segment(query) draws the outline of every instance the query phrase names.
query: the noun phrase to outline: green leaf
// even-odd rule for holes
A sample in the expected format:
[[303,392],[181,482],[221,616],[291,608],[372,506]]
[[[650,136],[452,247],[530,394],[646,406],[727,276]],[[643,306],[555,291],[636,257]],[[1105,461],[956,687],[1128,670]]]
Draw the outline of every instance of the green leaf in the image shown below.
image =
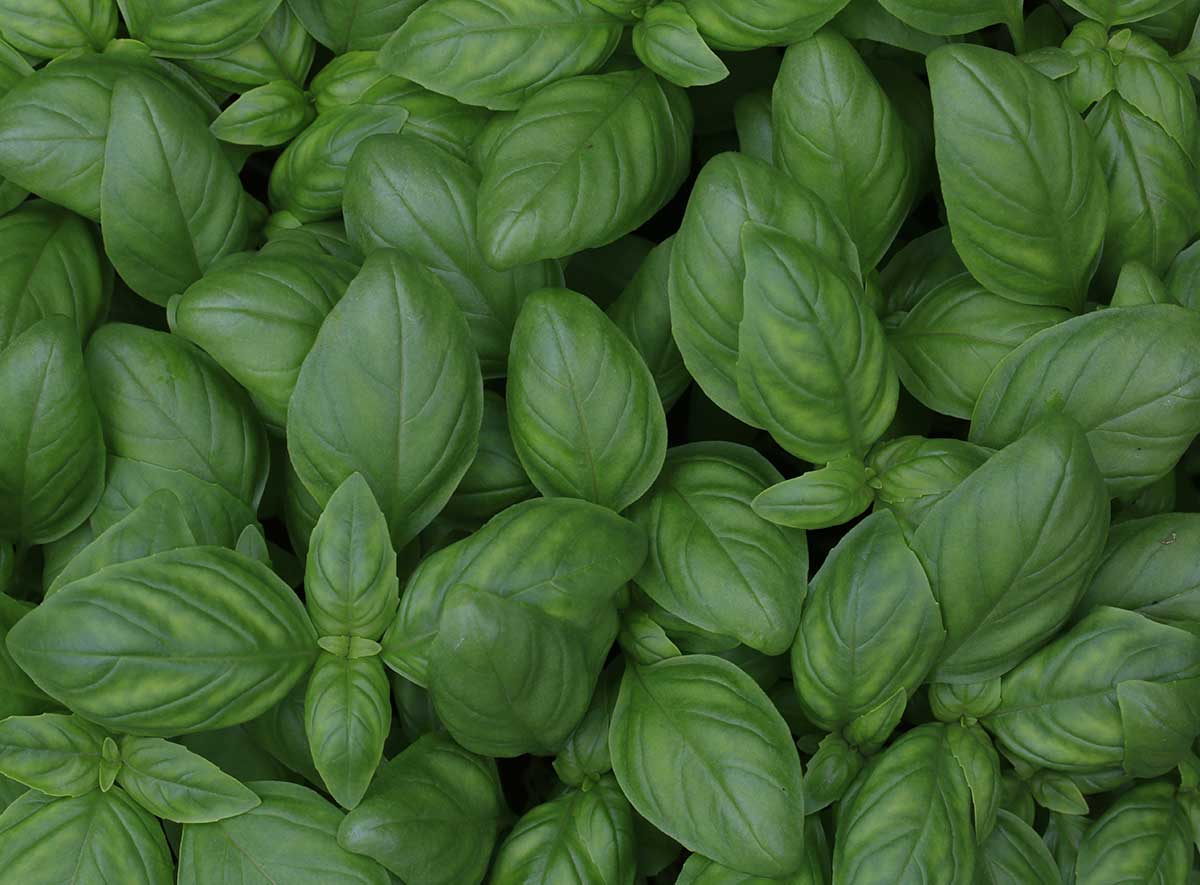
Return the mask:
[[682,652],[663,627],[650,612],[632,605],[622,613],[618,638],[618,642],[622,651],[629,661],[639,664],[653,664],[666,659],[679,656]]
[[1195,189],[1196,171],[1189,153],[1155,123],[1141,114],[1121,97],[1109,94],[1088,114],[1087,123],[1109,188],[1109,210],[1107,232],[1098,275],[1102,285],[1114,286],[1122,267],[1129,261],[1141,261],[1157,273],[1164,273],[1173,258],[1196,232],[1200,201]]
[[1076,881],[1090,885],[1115,885],[1122,882],[1186,882],[1190,874],[1194,853],[1191,830],[1186,813],[1172,784],[1160,781],[1140,785],[1125,793],[1092,825],[1080,844],[1076,868]]
[[499,135],[484,164],[478,202],[478,233],[485,260],[502,269],[541,259],[562,257],[587,248],[603,245],[641,226],[674,195],[690,167],[693,115],[682,91],[644,70],[625,70],[601,75],[572,77],[545,87],[529,98]]
[[743,404],[783,447],[799,457],[815,462],[828,462],[848,454],[862,455],[890,424],[895,412],[899,384],[887,352],[882,326],[863,301],[862,290],[850,275],[825,255],[782,231],[749,222],[742,231],[742,248],[746,257],[745,314],[739,331],[738,384]]
[[406,881],[445,885],[482,881],[490,859],[496,836],[508,814],[495,762],[462,749],[447,737],[431,734],[417,740],[383,768],[370,795],[339,825],[338,843],[346,849],[372,858]]
[[940,721],[955,722],[963,719],[970,720],[982,718],[996,709],[1001,702],[1001,681],[998,676],[977,682],[965,683],[949,683],[937,682],[929,685],[929,700],[931,711]]
[[[1061,410],[1085,430],[1088,442],[1112,495],[1125,494],[1146,486],[1169,471],[1200,430],[1200,414],[1178,405],[1200,398],[1200,354],[1193,345],[1200,332],[1200,320],[1195,312],[1170,305],[1162,304],[1089,314],[1069,320],[1035,335],[1003,361],[984,386],[972,417],[970,441],[997,448],[1015,439],[1050,409]],[[1128,383],[1113,384],[1111,379],[1127,379]],[[1153,340],[1153,349],[1142,345]]]
[[910,241],[897,251],[883,268],[880,275],[880,285],[885,294],[886,304],[883,315],[898,314],[912,309],[931,292],[955,277],[969,275],[955,249],[949,227],[940,227]]
[[272,209],[289,211],[301,222],[313,222],[337,216],[341,211],[348,164],[359,145],[372,135],[397,133],[405,126],[410,114],[405,107],[363,103],[335,109],[319,115],[308,127],[289,143],[271,169],[268,192]]
[[446,597],[456,585],[483,586],[490,593],[535,606],[556,619],[572,620],[580,629],[588,629],[605,609],[610,608],[619,589],[637,573],[646,557],[646,537],[640,528],[609,510],[580,500],[537,498],[508,508],[472,535],[433,554],[423,560],[406,585],[396,619],[384,637],[384,659],[388,666],[420,685],[427,686],[430,648],[435,640]]
[[1058,868],[1049,850],[1032,827],[1008,811],[1000,810],[997,817],[997,826],[980,846],[974,882],[980,885],[1061,885]]
[[633,811],[612,776],[605,776],[588,791],[572,790],[553,800],[534,807],[520,818],[499,848],[488,880],[495,885],[521,885],[533,881],[573,883],[633,881],[635,870]]
[[81,796],[97,788],[101,756],[101,743],[105,736],[104,731],[91,723],[74,715],[48,713],[38,716],[12,716],[0,722],[0,773],[33,789],[52,796]]
[[410,14],[421,5],[422,0],[358,0],[348,8],[342,0],[285,0],[305,26],[318,41],[338,55],[355,50],[379,50],[394,32],[403,25]]
[[970,880],[977,855],[972,827],[970,791],[959,764],[948,747],[948,725],[923,725],[906,733],[873,762],[840,807],[833,865],[835,880],[846,885],[872,882],[881,870],[902,871],[913,880],[935,885],[957,885]]
[[1014,33],[1019,33],[1023,26],[1021,0],[877,0],[882,7],[908,25],[926,33],[940,35],[954,35],[965,34],[999,23],[1007,24]]
[[714,48],[741,51],[763,47],[797,43],[810,37],[835,16],[848,0],[806,0],[800,7],[792,0],[764,0],[750,4],[735,0],[683,0],[688,12],[696,22],[706,41]]
[[98,786],[103,793],[111,790],[122,767],[122,763],[120,750],[111,736],[105,736],[101,744],[101,755],[98,767]]
[[471,522],[486,521],[510,506],[534,496],[538,493],[527,476],[514,447],[508,426],[507,409],[503,398],[494,392],[485,390],[483,416],[477,453],[445,508],[446,515]]
[[985,731],[978,725],[947,724],[945,734],[946,741],[950,752],[958,763],[972,798],[974,830],[977,843],[981,843],[988,837],[995,825],[1001,790],[1001,778],[999,757]]
[[830,731],[842,728],[890,698],[898,690],[911,695],[925,677],[939,653],[944,635],[929,584],[918,560],[906,544],[898,522],[890,513],[882,512],[867,517],[842,538],[816,574],[791,653],[792,674],[802,709],[811,721]]
[[630,281],[607,309],[608,316],[630,341],[646,363],[653,377],[665,410],[669,410],[681,397],[691,381],[672,333],[668,292],[673,238],[669,238],[656,246],[647,254]]
[[32,201],[0,219],[0,350],[41,319],[57,314],[71,318],[80,338],[85,340],[100,323],[108,305],[111,276],[102,258],[97,237],[89,224],[69,211],[42,201]]
[[810,759],[804,781],[806,813],[813,814],[840,800],[853,780],[857,777],[864,764],[864,758],[839,735],[830,733],[822,739],[816,754]]
[[509,362],[508,419],[514,445],[528,476],[544,495],[576,497],[620,511],[645,494],[661,468],[666,448],[666,420],[654,381],[641,355],[596,305],[582,295],[561,289],[539,291],[528,298],[517,320]]
[[184,825],[179,854],[178,885],[207,885],[214,882],[286,882],[290,885],[389,885],[390,878],[383,868],[370,859],[349,852],[339,846],[335,837],[345,815],[314,791],[294,784],[262,781],[247,784],[261,799],[261,804],[242,814],[213,823]]
[[270,146],[283,144],[292,139],[311,122],[315,114],[304,91],[290,81],[280,80],[250,89],[224,109],[210,127],[210,131],[220,140],[227,143],[256,146]]
[[1179,5],[1182,0],[1063,0],[1067,5],[1107,27],[1111,27],[1115,25],[1143,20]]
[[1102,550],[1109,520],[1108,495],[1081,430],[1067,419],[1050,417],[987,461],[932,509],[914,535],[913,546],[928,574],[948,634],[932,676],[936,681],[975,682],[1001,675],[1027,657],[1060,629],[1083,593]]
[[249,223],[241,184],[213,135],[204,129],[179,94],[147,76],[119,77],[112,90],[112,108],[101,181],[100,216],[106,253],[123,280],[138,294],[160,305],[198,279],[221,257],[244,248]]
[[767,163],[736,153],[721,153],[704,165],[691,191],[682,224],[672,241],[669,286],[672,331],[688,370],[708,397],[723,410],[746,424],[755,421],[738,396],[736,366],[739,355],[739,327],[743,318],[743,284],[747,269],[740,238],[745,222],[754,221],[786,232],[828,256],[854,274],[858,274],[859,256],[845,229],[819,197]]
[[0,5],[0,29],[6,41],[19,51],[40,58],[52,59],[65,53],[81,49],[100,51],[115,35],[118,23],[117,8],[113,0],[52,0],[46,3],[35,0],[5,0]]
[[427,267],[450,291],[467,320],[485,378],[502,377],[506,372],[513,327],[525,297],[534,290],[563,283],[561,270],[554,262],[540,261],[503,271],[495,270],[485,262],[478,243],[475,218],[480,176],[469,165],[425,137],[411,134],[409,124],[401,135],[371,137],[356,151],[347,171],[344,208],[348,237],[364,254],[380,248],[401,249]]
[[184,472],[219,487],[246,504],[256,505],[265,485],[269,456],[266,435],[245,393],[190,343],[178,337],[131,324],[107,324],[93,336],[86,352],[86,362],[110,455]]
[[882,88],[848,41],[829,29],[788,49],[773,91],[773,109],[775,162],[782,170],[821,197],[846,228],[858,249],[864,270],[874,267],[889,247],[916,196],[916,176],[902,122]]
[[0,813],[0,865],[14,882],[72,882],[84,885],[119,882],[123,885],[173,885],[174,867],[169,848],[159,823],[120,789],[96,790],[74,798],[52,798],[30,790]]
[[374,639],[381,635],[394,617],[399,595],[395,553],[392,547],[385,518],[362,475],[354,472],[341,484],[330,498],[317,523],[310,540],[305,576],[306,603],[311,620],[319,635],[344,635]]
[[1053,812],[1071,815],[1086,815],[1089,810],[1088,804],[1077,785],[1067,776],[1057,772],[1039,771],[1030,782],[1033,797],[1039,805]]
[[683,87],[710,85],[729,76],[729,70],[717,55],[709,48],[685,6],[674,0],[651,6],[633,30],[633,47],[639,59],[649,68],[664,79]]
[[690,849],[731,867],[758,875],[781,877],[797,871],[805,857],[801,766],[785,722],[762,691],[742,669],[722,659],[700,654],[671,658],[650,666],[627,667],[609,732],[613,769],[624,793],[639,813]]
[[863,461],[847,456],[834,461],[823,468],[806,472],[800,476],[774,484],[757,495],[752,502],[754,512],[764,519],[779,525],[807,529],[818,529],[841,525],[855,518],[870,506],[874,499],[874,491],[868,484],[870,478]]
[[1059,308],[1025,304],[992,294],[967,274],[953,278],[934,289],[911,309],[895,329],[889,331],[888,338],[901,382],[925,406],[943,414],[969,419],[979,394],[992,371],[1001,360],[1035,333],[1071,317],[1068,312]]
[[470,105],[481,105],[497,110],[516,110],[539,89],[556,81],[597,70],[613,52],[621,35],[621,22],[584,0],[428,0],[389,39],[380,55],[380,65],[387,71]]
[[274,13],[256,37],[232,50],[211,58],[193,58],[180,62],[184,67],[200,76],[202,80],[224,90],[239,92],[274,81],[286,79],[300,85],[304,83],[313,60],[315,45],[312,38],[289,7],[294,3],[284,2],[277,6]]
[[[80,714],[108,728],[132,734],[170,735],[222,727],[251,719],[277,703],[308,669],[315,653],[315,635],[295,594],[264,565],[222,548],[196,547],[164,552],[135,561],[114,565],[65,587],[10,629],[7,645],[14,658],[43,689]],[[130,705],[131,692],[137,692],[138,703]]]
[[1077,619],[1102,606],[1110,606],[1139,612],[1155,620],[1196,632],[1200,624],[1200,565],[1191,551],[1200,541],[1200,514],[1168,513],[1122,523],[1112,527],[1098,567],[1076,611]]
[[329,792],[341,806],[352,809],[361,800],[380,762],[391,721],[390,690],[382,662],[373,657],[351,659],[322,653],[318,658],[310,679],[305,700],[305,722],[314,764]]
[[37,322],[0,352],[0,537],[25,544],[44,543],[60,538],[85,520],[99,498],[104,485],[104,441],[73,321],[56,315]]
[[261,800],[250,790],[211,762],[180,745],[158,738],[124,736],[120,743],[120,769],[116,780],[137,803],[158,817],[185,824],[207,823],[243,813],[259,805]]
[[768,486],[779,481],[779,474],[759,453],[733,443],[701,442],[670,449],[661,474],[650,492],[629,509],[629,518],[643,528],[651,542],[647,561],[634,580],[643,591],[666,610],[700,628],[727,635],[768,655],[779,655],[789,648],[799,623],[808,570],[807,548],[803,532],[770,524],[753,510],[750,503]]
[[934,106],[937,163],[955,248],[974,277],[993,293],[1023,303],[1079,309],[1098,261],[1108,214],[1104,178],[1091,137],[1063,92],[1045,77],[1010,55],[980,46],[956,45],[942,48],[929,55],[928,66]]
[[586,712],[597,675],[579,629],[568,622],[553,618],[529,604],[461,585],[446,595],[438,633],[430,653],[429,686],[437,715],[457,742],[473,752],[499,757],[555,753]]
[[569,785],[589,789],[611,768],[609,748],[609,728],[625,663],[617,658],[602,671],[587,712],[568,738],[554,760],[554,769],[560,780]]
[[0,718],[31,715],[57,709],[57,704],[45,694],[14,661],[5,641],[8,633],[15,624],[34,607],[0,593]]
[[263,29],[282,0],[218,0],[197,4],[184,0],[116,0],[131,36],[145,43],[158,55],[175,58],[197,58],[217,56],[234,49],[251,40]]
[[323,254],[310,256],[303,262],[262,252],[241,254],[226,259],[185,290],[180,298],[172,300],[169,313],[172,330],[203,349],[246,390],[266,422],[275,428],[285,427],[287,406],[303,360],[311,348],[321,324],[357,271],[355,266]]
[[292,465],[308,490],[322,506],[347,476],[361,472],[388,521],[395,550],[407,544],[440,511],[474,458],[482,415],[482,382],[464,318],[442,286],[414,260],[396,251],[375,251],[321,327],[312,350],[305,359],[288,409],[287,436]]
[[188,525],[186,513],[177,496],[166,488],[152,493],[126,516],[102,532],[70,559],[45,590],[46,599],[71,582],[90,576],[107,566],[139,559],[163,551],[193,546],[198,543]]
[[739,97],[735,104],[735,123],[739,144],[739,151],[748,156],[767,162],[772,162],[774,154],[774,127],[770,93],[765,91],[748,92]]
[[1144,741],[1154,736],[1177,742],[1170,731],[1187,721],[1194,733],[1200,731],[1194,700],[1200,674],[1200,638],[1176,628],[1156,623],[1136,613],[1101,607],[1003,677],[1001,706],[983,722],[997,738],[1008,756],[1042,767],[1073,774],[1102,772],[1123,766],[1127,759],[1127,742],[1131,736],[1119,698],[1121,688],[1132,683],[1154,683],[1173,694],[1174,700],[1165,720],[1155,724],[1133,721],[1128,724],[1145,730],[1134,738]]
[[1121,268],[1111,302],[1111,307],[1135,307],[1147,304],[1174,303],[1161,276],[1139,261],[1127,261]]
[[[304,711],[307,682],[301,679],[280,703],[259,717],[247,723],[242,728],[253,740],[253,745],[260,748],[288,769],[302,776],[312,784],[321,785],[321,778],[314,766],[305,727]],[[248,777],[239,776],[239,780],[254,779],[263,775],[253,774]]]

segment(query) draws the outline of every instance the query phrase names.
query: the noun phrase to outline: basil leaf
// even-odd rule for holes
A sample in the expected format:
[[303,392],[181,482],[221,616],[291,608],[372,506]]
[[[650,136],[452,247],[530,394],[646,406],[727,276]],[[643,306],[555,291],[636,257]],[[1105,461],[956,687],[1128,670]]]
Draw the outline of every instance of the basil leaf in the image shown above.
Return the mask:
[[528,298],[517,319],[509,363],[508,418],[514,446],[528,476],[544,495],[577,497],[620,511],[644,494],[661,468],[666,448],[666,421],[654,380],[639,353],[597,306],[584,297],[566,290],[541,290]]
[[48,713],[37,716],[11,716],[0,723],[0,773],[33,789],[52,796],[81,796],[98,788],[102,744],[105,732],[93,724],[74,715]]
[[[707,655],[685,655],[647,666],[629,666],[623,678],[610,730],[610,748],[615,775],[630,803],[653,825],[693,850],[728,866],[756,875],[782,877],[798,870],[805,856],[801,765],[784,722],[760,688],[742,670],[727,661]],[[736,759],[728,754],[728,747],[737,745]]]
[[[50,694],[96,723],[131,734],[170,735],[228,726],[253,718],[278,702],[311,665],[315,651],[315,635],[294,593],[262,564],[221,548],[197,547],[165,552],[113,566],[64,587],[9,631],[8,646],[15,660]],[[135,688],[140,702],[131,708],[127,699]]]
[[120,767],[116,781],[140,805],[159,817],[181,823],[205,823],[241,814],[259,805],[261,800],[253,792],[209,761],[178,744],[157,738],[126,736],[120,740]]
[[[438,282],[413,259],[398,252],[382,250],[373,254],[321,327],[313,347],[302,365],[287,414],[288,448],[295,470],[311,494],[323,505],[341,482],[353,472],[362,473],[388,521],[394,548],[402,548],[438,513],[474,458],[482,415],[482,381],[464,317]],[[357,392],[353,398],[341,395],[349,386]]]

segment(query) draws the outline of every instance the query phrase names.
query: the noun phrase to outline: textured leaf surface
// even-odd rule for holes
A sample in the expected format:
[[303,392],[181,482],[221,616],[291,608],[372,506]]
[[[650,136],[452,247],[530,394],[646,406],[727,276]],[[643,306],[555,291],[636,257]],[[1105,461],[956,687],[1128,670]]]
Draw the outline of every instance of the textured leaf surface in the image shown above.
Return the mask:
[[612,719],[610,742],[614,773],[634,808],[653,825],[695,851],[734,868],[759,875],[782,877],[794,872],[803,861],[803,795],[800,763],[784,721],[759,687],[738,666],[709,655],[690,655],[672,658],[647,667],[632,666],[627,669]]
[[[169,551],[139,560],[115,565],[63,588],[10,631],[7,644],[15,659],[47,692],[92,721],[133,734],[169,735],[222,727],[251,719],[279,701],[312,664],[316,637],[298,599],[286,585],[261,564],[223,548],[197,547]],[[128,702],[134,691],[139,703]]]
[[36,716],[11,716],[0,723],[0,773],[33,789],[52,796],[80,796],[98,788],[103,730],[77,716],[53,713]]
[[288,449],[296,471],[312,495],[323,504],[347,476],[362,473],[387,518],[394,546],[401,549],[444,505],[474,457],[482,415],[482,381],[466,322],[448,294],[415,260],[394,251],[378,251],[371,257],[320,329],[315,344],[303,364],[288,411]]
[[641,356],[625,336],[589,299],[568,290],[543,290],[529,297],[517,320],[509,364],[508,418],[514,446],[532,482],[547,496],[577,497],[620,511],[642,496],[653,482],[662,465],[666,447],[666,420],[654,380]]
[[378,50],[415,9],[421,5],[422,0],[358,0],[349,8],[340,0],[285,0],[307,29],[317,40],[338,55],[354,50]]
[[139,805],[161,818],[181,823],[204,823],[238,815],[259,805],[261,800],[253,792],[205,758],[176,743],[156,738],[126,736],[120,740],[120,768],[116,780]]
[[1089,885],[1117,885],[1125,882],[1168,883],[1185,881],[1191,868],[1194,851],[1192,846],[1193,832],[1183,805],[1178,799],[1173,785],[1164,781],[1139,785],[1121,796],[1090,828],[1079,847],[1076,871],[1077,881]]

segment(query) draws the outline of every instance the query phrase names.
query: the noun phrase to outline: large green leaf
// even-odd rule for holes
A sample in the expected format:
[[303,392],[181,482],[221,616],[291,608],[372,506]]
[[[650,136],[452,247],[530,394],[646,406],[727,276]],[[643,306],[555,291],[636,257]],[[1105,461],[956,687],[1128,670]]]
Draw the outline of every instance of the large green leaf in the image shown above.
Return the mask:
[[705,164],[693,186],[679,231],[672,240],[669,288],[672,331],[687,368],[705,393],[724,411],[746,423],[755,422],[738,396],[736,370],[739,351],[739,329],[743,316],[743,281],[747,270],[740,238],[744,223],[752,221],[780,229],[805,242],[857,275],[859,264],[858,252],[841,224],[819,197],[765,162],[733,152],[719,154]]
[[733,868],[763,876],[784,877],[800,868],[805,855],[802,777],[800,762],[785,722],[756,683],[736,665],[709,655],[689,655],[671,658],[649,666],[632,665],[627,668],[611,723],[610,746],[614,771],[624,793],[641,816],[688,848]]
[[940,35],[957,35],[979,30],[992,24],[1005,23],[1016,32],[1023,27],[1022,0],[878,0],[879,5],[908,25],[924,32]]
[[228,726],[253,718],[280,701],[311,665],[316,649],[314,632],[296,595],[264,565],[223,548],[193,546],[111,566],[65,587],[10,629],[7,646],[15,659],[44,690],[87,718],[105,726],[133,734],[165,736]]
[[[1139,614],[1111,608],[1098,608],[1053,642],[1038,651],[1003,678],[1001,705],[982,721],[994,733],[1007,753],[1033,765],[1071,773],[1094,773],[1129,766],[1141,769],[1143,760],[1152,762],[1162,774],[1183,756],[1200,729],[1200,706],[1196,700],[1200,685],[1200,638],[1176,628],[1156,623]],[[1154,711],[1154,722],[1148,726],[1137,715],[1136,702],[1157,690],[1167,703]],[[1126,744],[1144,742],[1143,735],[1153,738],[1155,758],[1142,760],[1129,753]],[[1164,749],[1175,754],[1175,760],[1158,758]]]
[[532,605],[557,618],[572,620],[581,629],[588,628],[602,611],[611,606],[619,589],[637,573],[646,557],[646,538],[640,528],[609,510],[580,500],[539,498],[509,507],[472,535],[427,557],[408,580],[396,618],[383,640],[384,662],[411,681],[427,686],[430,649],[436,637],[445,599],[456,585],[484,587],[488,592]]
[[170,312],[172,331],[200,346],[246,389],[265,420],[278,429],[285,427],[287,406],[303,359],[311,348],[321,324],[356,272],[355,266],[328,256],[315,255],[303,262],[265,253],[245,253],[226,259],[185,290],[181,298],[172,301]]
[[1160,781],[1138,785],[1118,798],[1088,831],[1080,845],[1076,868],[1076,881],[1083,885],[1116,885],[1129,882],[1173,883],[1186,881],[1193,866],[1193,826],[1173,784]]
[[612,776],[606,776],[586,791],[572,790],[555,799],[532,808],[519,819],[498,850],[488,881],[494,885],[523,885],[530,882],[552,882],[564,885],[587,885],[594,882],[619,883],[632,882],[635,872],[633,811]]
[[1078,618],[1101,606],[1110,606],[1139,612],[1151,618],[1200,633],[1200,564],[1193,552],[1200,543],[1200,515],[1188,513],[1168,513],[1122,523],[1112,527],[1098,567],[1076,611]]
[[395,251],[379,250],[372,255],[320,329],[315,344],[304,362],[288,409],[287,440],[292,463],[307,489],[323,505],[345,478],[356,471],[364,476],[388,521],[394,547],[400,549],[428,524],[448,499],[475,455],[482,416],[482,380],[466,322],[447,291],[416,260]]
[[253,39],[264,27],[282,0],[212,0],[199,4],[185,0],[116,0],[131,36],[145,43],[158,55],[179,58],[200,58],[216,56],[235,49]]
[[782,480],[775,468],[753,449],[731,443],[701,442],[670,449],[662,473],[649,493],[629,509],[629,518],[643,527],[650,541],[649,557],[634,581],[660,606],[698,627],[732,637],[767,654],[778,655],[790,646],[798,626],[807,577],[808,559],[804,532],[768,523],[751,509],[751,501],[767,487]]
[[936,288],[914,306],[888,335],[898,374],[906,389],[927,407],[943,414],[969,419],[979,394],[993,369],[1003,358],[1035,333],[1069,317],[1070,313],[1059,308],[1022,304],[991,293],[966,273],[952,278]]
[[307,29],[318,41],[338,55],[355,50],[375,50],[381,48],[387,40],[405,21],[412,12],[422,4],[423,0],[358,0],[350,7],[340,0],[285,0]]
[[0,722],[0,773],[33,789],[51,796],[80,796],[99,788],[101,744],[106,735],[103,729],[77,716],[54,713],[47,713],[39,716],[12,716]]
[[20,51],[41,58],[53,58],[73,50],[88,49],[99,51],[115,36],[118,20],[116,3],[110,0],[5,0],[0,5],[0,31],[7,42]]
[[180,823],[206,823],[241,814],[259,805],[260,798],[237,780],[203,757],[178,744],[158,738],[123,736],[120,741],[120,766],[116,782],[144,808],[161,818]]
[[693,114],[682,90],[643,69],[574,77],[547,86],[526,101],[500,133],[485,161],[478,199],[478,231],[484,258],[495,267],[509,267],[541,259],[558,258],[610,242],[640,226],[664,205],[680,186],[690,166]]
[[77,885],[172,885],[175,880],[171,853],[159,823],[118,788],[103,792],[97,789],[79,797],[55,799],[30,790],[0,813],[0,860],[5,876],[22,883],[73,883]]
[[1001,675],[1028,656],[1059,630],[1081,597],[1102,550],[1109,520],[1108,495],[1083,433],[1067,419],[1051,417],[988,460],[936,505],[917,529],[912,545],[928,572],[947,636],[932,677],[937,681],[969,683]]
[[1161,304],[1092,313],[1068,320],[1033,336],[1000,364],[984,386],[972,417],[970,441],[996,448],[1013,441],[1050,410],[1061,410],[1084,428],[1093,453],[1112,495],[1125,494],[1148,485],[1170,470],[1200,430],[1200,411],[1191,405],[1200,400],[1200,353],[1194,345],[1200,334],[1200,315],[1174,305]]
[[748,3],[743,0],[683,0],[684,5],[708,43],[716,48],[742,51],[766,46],[785,45],[798,42],[809,37],[830,20],[846,4],[847,0],[806,0],[799,4],[791,0],[756,0]]
[[33,201],[0,219],[0,350],[40,319],[57,313],[71,318],[81,339],[86,339],[100,322],[108,307],[111,278],[101,254],[98,239],[90,225],[69,211],[42,201]]
[[899,386],[879,320],[864,302],[861,288],[846,271],[815,249],[785,233],[755,222],[743,227],[742,244],[746,262],[745,313],[739,330],[738,385],[742,402],[759,424],[766,427],[783,447],[799,457],[816,462],[827,462],[847,454],[862,455],[889,426],[895,413]]
[[272,208],[289,212],[302,222],[312,222],[334,217],[341,212],[347,167],[358,146],[372,135],[398,133],[405,125],[410,113],[405,107],[385,104],[363,103],[333,109],[319,115],[308,127],[289,143],[271,169],[268,192]]
[[556,752],[586,711],[599,668],[594,669],[582,631],[570,623],[550,616],[530,604],[459,584],[446,596],[437,636],[430,653],[429,686],[436,713],[454,739],[470,751],[496,757],[512,757],[530,753],[544,754]]
[[476,207],[480,175],[470,166],[424,136],[410,134],[411,124],[403,134],[369,138],[355,154],[347,170],[344,210],[348,235],[364,254],[379,248],[398,248],[421,262],[445,285],[466,317],[485,378],[505,375],[513,327],[525,297],[535,289],[562,284],[562,272],[555,262],[541,261],[498,272],[483,260],[476,233]]
[[266,435],[245,392],[191,344],[176,336],[129,324],[107,324],[93,336],[86,352],[86,361],[109,452],[115,456],[188,473],[201,480],[218,486],[240,501],[256,505],[265,486],[269,455]]
[[247,784],[261,799],[261,804],[246,813],[213,823],[185,825],[179,851],[178,885],[206,885],[217,882],[234,882],[261,885],[286,882],[290,885],[390,885],[387,871],[368,858],[353,854],[337,845],[336,834],[345,816],[315,791],[290,783],[260,781]]
[[884,870],[889,882],[952,885],[970,881],[975,866],[976,846],[972,828],[970,792],[964,774],[949,745],[948,731],[955,726],[925,725],[906,733],[873,762],[839,810],[833,867],[835,882],[853,885],[875,882]]
[[896,518],[883,511],[866,518],[842,538],[816,574],[791,653],[792,679],[803,711],[812,722],[831,731],[843,728],[887,701],[901,688],[906,697],[913,694],[937,659],[945,634],[928,580],[917,557],[908,547]]
[[35,323],[0,352],[0,538],[25,544],[44,543],[62,537],[85,520],[99,498],[104,485],[105,446],[74,323],[65,317],[53,316]]
[[798,182],[816,192],[848,230],[857,247],[864,269],[873,268],[889,247],[916,196],[915,158],[910,157],[903,124],[882,88],[850,43],[834,31],[825,31],[788,49],[772,94],[775,163]]
[[214,136],[202,126],[181,95],[149,76],[121,76],[113,87],[110,123],[101,178],[100,217],[105,250],[121,278],[140,295],[160,305],[198,279],[222,256],[242,249],[247,239],[249,222],[242,186]]
[[586,0],[430,0],[421,5],[385,45],[379,59],[384,69],[465,103],[501,110],[516,110],[539,89],[555,81],[597,70],[615,50],[622,31],[621,22]]
[[305,699],[305,725],[314,764],[330,794],[342,807],[353,808],[361,800],[380,762],[391,721],[390,691],[383,665],[376,656],[352,659],[321,653],[312,672]]
[[1200,206],[1195,165],[1190,154],[1191,146],[1183,147],[1158,125],[1116,94],[1109,94],[1087,115],[1087,122],[1108,187],[1109,207],[1106,236],[1099,270],[1100,282],[1107,287],[1113,286],[1123,266],[1130,261],[1141,261],[1160,275],[1197,230]]
[[384,767],[370,793],[359,806],[349,813],[339,827],[338,842],[346,849],[371,857],[405,880],[440,885],[482,881],[490,859],[496,835],[508,813],[496,766],[492,759],[471,754],[443,735],[431,734],[418,739]]
[[1052,82],[1011,55],[987,48],[962,44],[940,48],[929,56],[928,67],[934,105],[937,163],[954,245],[969,270],[988,290],[1020,302],[1079,310],[1099,259],[1107,218],[1107,196],[1103,175],[1091,137],[1063,91]]
[[592,301],[572,291],[545,289],[527,298],[514,330],[507,391],[508,419],[514,445],[529,477],[544,495],[581,498],[620,511],[644,495],[661,469],[666,448],[666,420],[652,375],[638,351]]

